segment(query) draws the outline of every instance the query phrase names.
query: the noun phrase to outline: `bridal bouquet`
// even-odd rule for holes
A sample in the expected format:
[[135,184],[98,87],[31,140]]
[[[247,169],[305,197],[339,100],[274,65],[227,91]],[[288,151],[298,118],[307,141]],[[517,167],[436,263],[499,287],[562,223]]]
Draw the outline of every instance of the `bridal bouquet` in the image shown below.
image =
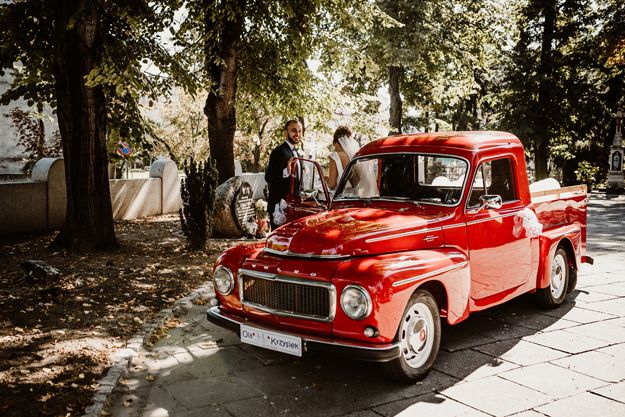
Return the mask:
[[279,203],[275,205],[275,210],[273,214],[273,220],[275,224],[279,226],[285,223],[286,223],[286,212],[287,204],[285,200],[281,199]]

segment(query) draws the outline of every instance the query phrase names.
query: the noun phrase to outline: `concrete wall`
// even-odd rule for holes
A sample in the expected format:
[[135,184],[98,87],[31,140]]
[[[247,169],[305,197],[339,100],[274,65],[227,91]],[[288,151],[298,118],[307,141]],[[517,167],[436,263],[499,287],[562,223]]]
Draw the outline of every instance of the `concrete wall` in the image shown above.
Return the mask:
[[116,180],[109,180],[114,220],[123,219],[130,219],[149,216],[164,213],[161,209],[162,205],[161,182],[161,178],[150,178],[146,179]]
[[[54,230],[61,227],[65,219],[66,203],[65,170],[62,158],[44,158],[36,163],[30,180],[26,180],[0,183],[0,234],[47,230]],[[180,191],[180,184],[177,167],[173,161],[164,159],[153,162],[149,179],[109,180],[114,220],[128,219],[178,211],[181,206]]]

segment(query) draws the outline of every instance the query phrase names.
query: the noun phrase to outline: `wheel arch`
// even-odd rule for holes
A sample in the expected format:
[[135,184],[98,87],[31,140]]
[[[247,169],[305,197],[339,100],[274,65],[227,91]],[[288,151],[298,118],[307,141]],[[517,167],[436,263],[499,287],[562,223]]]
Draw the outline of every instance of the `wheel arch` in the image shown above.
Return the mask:
[[579,264],[581,261],[579,247],[581,243],[581,232],[578,228],[571,231],[566,231],[563,233],[554,233],[556,237],[551,237],[547,234],[542,235],[540,241],[540,254],[541,260],[539,270],[536,279],[536,289],[546,288],[549,284],[552,260],[558,248],[562,246],[567,256],[567,262],[570,271],[572,269],[576,272],[579,268]]
[[562,247],[565,251],[567,256],[567,261],[569,268],[573,268],[578,269],[578,266],[576,260],[576,254],[571,241],[566,237],[565,237],[560,240],[556,246],[556,251],[558,247]]
[[436,302],[439,309],[439,313],[441,317],[447,318],[448,304],[448,299],[447,290],[442,282],[435,280],[431,280],[425,282],[418,286],[413,290],[413,294],[420,290],[424,290],[429,292],[433,297]]

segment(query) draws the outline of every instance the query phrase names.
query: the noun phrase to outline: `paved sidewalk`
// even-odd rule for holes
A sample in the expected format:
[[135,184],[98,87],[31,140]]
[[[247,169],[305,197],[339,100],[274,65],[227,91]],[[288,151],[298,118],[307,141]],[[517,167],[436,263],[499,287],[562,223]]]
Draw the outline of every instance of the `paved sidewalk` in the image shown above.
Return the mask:
[[564,416],[625,416],[625,233],[625,196],[608,198],[593,193],[589,210],[588,253],[596,259],[593,266],[585,265],[580,272],[577,290],[569,295],[569,302],[557,310],[545,311],[537,308],[529,297],[522,297],[503,306],[475,315],[457,326],[444,326],[441,352],[433,370],[423,382],[401,385],[388,380],[374,364],[319,357],[301,359],[241,344],[237,336],[209,323],[205,317],[206,306],[192,306],[180,319],[180,325],[170,331],[168,337],[135,358],[132,369],[116,388],[109,411],[115,417],[135,416],[150,417],[178,416],[182,417],[305,416],[339,416],[362,417],[397,416]]

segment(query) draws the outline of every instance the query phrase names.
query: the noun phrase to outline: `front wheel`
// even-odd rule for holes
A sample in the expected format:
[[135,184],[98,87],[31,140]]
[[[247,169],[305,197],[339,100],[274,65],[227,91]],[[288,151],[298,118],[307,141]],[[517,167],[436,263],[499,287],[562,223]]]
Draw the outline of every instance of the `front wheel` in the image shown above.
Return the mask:
[[423,379],[431,369],[439,351],[441,336],[441,328],[439,311],[436,301],[428,291],[418,290],[411,297],[404,312],[399,328],[397,337],[399,342],[400,356],[393,360],[383,364],[383,369],[388,375],[397,380],[407,382]]
[[552,260],[549,284],[546,288],[538,289],[537,294],[538,300],[543,307],[550,308],[555,308],[562,304],[568,292],[567,290],[569,283],[569,273],[568,258],[566,252],[563,248],[559,247],[556,251]]

